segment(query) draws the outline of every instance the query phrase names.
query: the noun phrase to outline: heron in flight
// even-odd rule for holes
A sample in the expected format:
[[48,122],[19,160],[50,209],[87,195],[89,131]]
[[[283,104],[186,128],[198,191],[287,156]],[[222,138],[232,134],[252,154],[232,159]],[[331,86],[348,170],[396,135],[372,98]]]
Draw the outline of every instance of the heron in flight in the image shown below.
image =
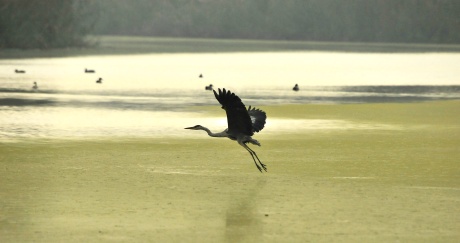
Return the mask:
[[218,133],[214,133],[204,126],[198,125],[184,129],[199,130],[205,130],[210,137],[227,137],[232,140],[236,140],[239,144],[249,152],[253,159],[256,166],[261,173],[262,169],[267,171],[266,165],[261,162],[257,155],[252,149],[248,147],[247,143],[249,143],[260,146],[259,142],[251,137],[256,132],[261,131],[264,127],[266,120],[266,113],[263,111],[250,106],[246,109],[240,98],[230,91],[225,89],[218,89],[218,94],[214,89],[213,91],[216,98],[222,106],[222,109],[226,110],[227,118],[228,128],[223,131]]

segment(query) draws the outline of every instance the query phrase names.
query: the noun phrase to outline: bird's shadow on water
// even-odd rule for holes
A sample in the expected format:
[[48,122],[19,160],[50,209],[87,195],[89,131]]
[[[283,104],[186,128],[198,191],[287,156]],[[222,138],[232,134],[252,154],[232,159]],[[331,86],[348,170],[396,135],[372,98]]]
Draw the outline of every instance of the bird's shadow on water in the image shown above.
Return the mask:
[[256,183],[249,183],[253,186],[239,195],[240,196],[231,201],[226,213],[226,225],[225,237],[227,242],[257,242],[262,240],[263,234],[263,224],[262,220],[265,215],[258,207],[258,194],[265,186],[266,182],[266,178],[262,177],[258,177]]

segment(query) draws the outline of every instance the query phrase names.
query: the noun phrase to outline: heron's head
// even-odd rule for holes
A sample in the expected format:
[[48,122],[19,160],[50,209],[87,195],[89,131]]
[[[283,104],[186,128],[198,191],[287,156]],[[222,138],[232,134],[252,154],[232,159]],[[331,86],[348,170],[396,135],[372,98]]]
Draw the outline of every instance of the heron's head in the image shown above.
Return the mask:
[[184,129],[197,130],[204,130],[203,127],[204,126],[199,125],[195,125],[197,126],[187,127]]

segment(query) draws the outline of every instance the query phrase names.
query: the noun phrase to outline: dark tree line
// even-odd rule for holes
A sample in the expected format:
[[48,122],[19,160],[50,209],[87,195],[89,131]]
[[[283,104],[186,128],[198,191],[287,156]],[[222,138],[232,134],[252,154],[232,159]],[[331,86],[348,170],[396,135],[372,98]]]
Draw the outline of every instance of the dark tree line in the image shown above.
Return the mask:
[[121,0],[99,0],[104,9],[97,26],[97,33],[106,34],[194,37],[229,38],[277,39],[324,41],[404,42],[439,43],[460,43],[460,0],[454,0],[158,0],[154,1],[148,0],[127,1]]
[[430,43],[460,43],[460,0],[454,0],[134,0],[130,1],[124,0],[0,0],[0,47],[35,48],[49,48],[85,45],[85,34],[162,36],[177,37],[227,38],[299,40],[322,41],[383,42]]
[[90,7],[95,5],[92,0],[0,0],[0,48],[39,48],[43,49],[52,48],[59,48],[71,46],[80,46],[84,45],[84,37],[93,29],[96,22],[96,18],[94,14],[95,9]]

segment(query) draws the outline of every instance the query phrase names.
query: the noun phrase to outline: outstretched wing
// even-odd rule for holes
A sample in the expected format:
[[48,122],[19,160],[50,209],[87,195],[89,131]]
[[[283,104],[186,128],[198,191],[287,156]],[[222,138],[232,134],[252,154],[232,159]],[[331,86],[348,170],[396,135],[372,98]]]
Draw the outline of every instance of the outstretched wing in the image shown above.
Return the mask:
[[253,131],[256,132],[258,132],[262,130],[263,129],[266,122],[266,113],[263,111],[259,109],[249,106],[248,111],[248,113],[251,119]]
[[232,135],[236,135],[241,133],[247,135],[251,136],[254,134],[251,119],[245,106],[242,102],[240,98],[230,91],[225,89],[218,89],[218,94],[214,89],[213,91],[216,98],[222,106],[222,110],[223,108],[226,112],[227,116],[228,129],[228,133]]

